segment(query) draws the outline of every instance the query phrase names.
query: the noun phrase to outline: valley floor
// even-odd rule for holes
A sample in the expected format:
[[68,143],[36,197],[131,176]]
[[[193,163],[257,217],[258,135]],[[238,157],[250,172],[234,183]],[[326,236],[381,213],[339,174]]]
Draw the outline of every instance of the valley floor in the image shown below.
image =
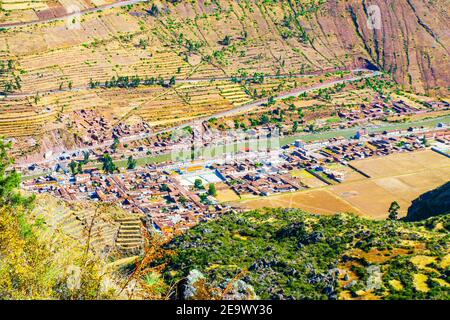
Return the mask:
[[350,212],[376,219],[386,219],[388,215],[388,208],[393,201],[397,201],[401,207],[399,212],[401,216],[405,216],[412,201],[422,194],[438,187],[450,180],[450,159],[431,150],[425,150],[412,153],[394,154],[387,156],[353,161],[351,165],[372,178],[368,178],[355,172],[355,177],[338,185],[324,186],[315,189],[267,197],[257,197],[247,200],[239,201],[234,204],[238,207],[248,209],[255,209],[267,207],[272,208],[282,207],[287,208],[297,208],[312,212],[326,214],[333,214],[341,212]]

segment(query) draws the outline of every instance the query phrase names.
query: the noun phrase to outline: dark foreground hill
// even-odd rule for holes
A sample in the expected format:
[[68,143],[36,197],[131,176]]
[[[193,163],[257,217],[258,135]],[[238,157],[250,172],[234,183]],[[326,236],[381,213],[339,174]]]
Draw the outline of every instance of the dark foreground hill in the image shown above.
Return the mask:
[[428,192],[424,194],[415,200],[413,202],[411,206],[408,210],[408,213],[406,219],[408,221],[417,221],[429,218],[429,217],[434,216],[450,213],[450,182],[448,182],[440,187],[434,190]]
[[398,221],[372,221],[345,214],[329,217],[313,215],[296,210],[277,209],[226,215],[221,219],[200,225],[170,243],[167,247],[174,252],[166,261],[164,275],[168,283],[184,279],[178,289],[178,298],[212,298],[317,299],[450,299],[449,264],[449,241],[450,223],[448,215],[418,223],[409,223]]

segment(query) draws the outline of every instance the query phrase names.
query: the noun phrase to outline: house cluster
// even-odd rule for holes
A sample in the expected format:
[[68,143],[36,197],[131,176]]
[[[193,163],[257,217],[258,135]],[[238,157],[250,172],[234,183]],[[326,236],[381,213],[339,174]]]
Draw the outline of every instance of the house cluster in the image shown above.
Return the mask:
[[356,108],[351,110],[345,109],[338,110],[338,116],[342,119],[346,121],[348,126],[367,122],[369,120],[380,120],[388,116],[397,115],[401,116],[408,115],[420,114],[432,111],[446,110],[450,110],[450,104],[445,101],[431,101],[422,103],[423,107],[415,107],[402,100],[395,101],[387,103],[381,98],[376,99],[371,103],[367,105],[363,104]]
[[84,145],[91,146],[101,143],[110,139],[109,132],[110,134],[111,127],[109,122],[104,116],[99,114],[93,110],[82,109],[80,110],[74,111],[73,123],[73,127],[79,132],[84,133],[84,135],[80,137],[81,141]]
[[432,132],[428,132],[424,134],[425,138],[428,139],[433,139],[437,142],[444,145],[450,146],[450,128],[446,128],[442,123],[442,129],[437,131]]
[[423,149],[427,146],[427,137],[423,134],[411,134],[399,136],[390,135],[387,132],[385,135],[379,134],[365,137],[358,140],[349,140],[341,137],[337,138],[332,138],[325,143],[305,144],[301,141],[297,141],[294,145],[289,147],[284,154],[285,159],[288,164],[283,166],[291,170],[294,168],[303,168],[324,182],[330,183],[329,179],[340,183],[345,180],[345,174],[337,170],[332,170],[329,165],[333,163],[338,163],[347,166],[350,161],[362,159],[377,156],[386,156],[395,153],[406,152],[410,152]]
[[112,128],[112,134],[113,138],[118,138],[142,134],[148,134],[152,132],[152,130],[149,124],[143,121],[139,121],[139,122],[133,124],[120,122]]
[[285,192],[292,192],[306,188],[301,182],[290,175],[288,170],[281,165],[264,161],[258,162],[248,159],[243,160],[220,165],[216,164],[211,166],[223,179],[234,192],[241,196],[246,194],[250,194],[260,196],[267,196],[273,194]]
[[105,174],[95,168],[85,173],[73,176],[66,174],[53,174],[41,177],[24,183],[24,187],[38,193],[49,193],[69,201],[89,200],[114,203],[131,212],[144,214],[157,230],[169,235],[184,231],[202,221],[229,210],[225,207],[203,196],[206,191],[181,185],[173,172],[153,167],[146,166],[138,169],[116,174]]
[[185,230],[202,221],[207,220],[230,210],[228,206],[220,204],[206,187],[199,187],[197,182],[202,179],[209,183],[224,183],[238,195],[268,196],[272,194],[291,192],[308,188],[308,184],[304,179],[293,174],[293,170],[305,170],[318,179],[328,184],[345,182],[347,172],[355,170],[349,163],[350,161],[377,156],[386,156],[394,153],[409,152],[423,149],[429,145],[429,141],[437,142],[445,146],[450,146],[450,130],[444,126],[439,127],[434,130],[421,132],[412,130],[385,132],[381,134],[369,134],[362,129],[357,135],[358,139],[349,139],[338,137],[318,142],[306,143],[300,140],[279,150],[268,153],[249,152],[238,156],[231,161],[225,159],[211,160],[193,166],[190,162],[141,166],[136,169],[110,174],[105,173],[94,166],[86,166],[82,172],[72,176],[68,171],[54,171],[50,174],[24,182],[24,188],[37,193],[49,193],[69,201],[89,200],[114,203],[122,207],[127,211],[145,215],[156,229],[169,236]]
[[389,114],[388,107],[385,103],[380,103],[376,102],[368,106],[362,105],[356,109],[348,110],[338,110],[338,116],[342,119],[346,120],[348,125],[351,126],[353,125],[367,122],[369,120],[374,120],[383,118]]

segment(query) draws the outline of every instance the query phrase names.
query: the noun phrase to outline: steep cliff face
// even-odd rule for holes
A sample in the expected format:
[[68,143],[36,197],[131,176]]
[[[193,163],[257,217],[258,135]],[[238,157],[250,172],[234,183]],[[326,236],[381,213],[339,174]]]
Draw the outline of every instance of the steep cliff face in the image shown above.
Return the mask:
[[[450,34],[448,30],[449,13],[447,1],[401,0],[394,1],[387,0],[365,1],[329,1],[330,12],[345,12],[350,15],[350,20],[354,28],[352,39],[359,38],[360,44],[364,45],[364,49],[373,61],[383,69],[392,73],[395,80],[407,86],[411,86],[418,91],[442,91],[448,87],[450,83],[449,68],[450,70],[449,54]],[[380,8],[381,21],[380,28],[369,28],[367,21],[373,4]],[[349,27],[336,29],[342,39],[346,38]]]
[[[103,18],[86,15],[82,22],[83,28],[79,30],[65,30],[61,25],[43,22],[39,27],[26,25],[7,33],[0,33],[0,50],[6,50],[11,57],[21,57],[80,45],[95,40],[97,47],[103,41],[110,41],[123,33],[142,34],[147,28],[156,39],[151,42],[152,48],[170,45],[177,51],[177,46],[187,39],[191,40],[191,45],[202,44],[200,51],[206,51],[210,55],[223,48],[222,40],[229,34],[238,50],[249,51],[247,58],[240,56],[238,51],[229,65],[219,67],[215,72],[235,71],[240,68],[246,68],[254,62],[264,72],[299,70],[303,68],[307,71],[313,69],[318,70],[338,66],[360,65],[360,57],[370,61],[393,75],[395,80],[419,92],[448,93],[450,61],[450,33],[448,29],[449,13],[448,0],[300,0],[272,1],[252,0],[246,1],[220,0],[214,1],[199,0],[195,1],[152,1],[159,8],[157,13],[151,11],[151,5],[145,3],[126,9],[103,10]],[[22,39],[28,39],[24,47]],[[104,25],[110,26],[103,30]]]
[[[197,21],[194,25],[198,38],[212,44],[212,39],[217,40],[226,33],[238,38],[244,33],[251,39],[257,39],[260,45],[266,47],[278,60],[272,62],[271,66],[279,66],[281,60],[284,64],[282,68],[290,67],[290,63],[303,64],[308,68],[318,69],[353,64],[361,67],[359,62],[368,60],[392,75],[395,80],[410,89],[420,92],[448,94],[450,61],[449,53],[450,35],[448,29],[449,13],[447,0],[428,1],[424,0],[348,0],[315,0],[263,1],[255,0],[246,2],[226,1],[216,1],[211,4],[206,1],[182,2],[173,7],[169,5],[171,18],[184,20],[189,19]],[[210,14],[221,10],[224,15],[226,23],[221,19],[204,23],[200,17],[204,14]],[[293,51],[300,56],[294,61],[291,56]],[[269,54],[266,59],[272,59]]]

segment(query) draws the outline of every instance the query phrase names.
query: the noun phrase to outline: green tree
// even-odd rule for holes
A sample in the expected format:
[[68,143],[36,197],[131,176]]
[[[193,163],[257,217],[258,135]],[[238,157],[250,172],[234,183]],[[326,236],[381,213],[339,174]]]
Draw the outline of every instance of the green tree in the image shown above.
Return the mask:
[[104,154],[104,155],[101,161],[103,162],[102,168],[105,172],[110,173],[114,173],[117,169],[117,168],[109,154]]
[[18,191],[21,181],[21,175],[13,169],[12,171],[9,167],[14,163],[14,160],[9,154],[12,148],[12,143],[10,142],[6,143],[1,137],[0,140],[0,206],[7,205],[24,205],[26,206],[32,204],[35,196],[29,197],[22,197]]
[[268,99],[267,105],[270,106],[275,104],[276,102],[275,98],[272,96],[271,95]]
[[270,122],[270,121],[269,117],[265,114],[263,114],[260,119],[260,124],[266,124]]
[[75,175],[77,174],[77,163],[73,160],[69,163],[69,167],[72,174]]
[[228,35],[226,35],[221,42],[222,45],[227,46],[231,44],[231,40],[232,40],[230,36]]
[[90,154],[89,151],[83,151],[83,164],[87,164],[89,161]]
[[208,194],[215,197],[217,196],[217,191],[215,186],[212,182],[210,185],[209,183]]
[[174,76],[172,76],[169,81],[169,86],[172,86],[176,84],[176,77]]
[[83,161],[82,163],[81,161],[77,163],[77,173],[83,173]]
[[200,202],[204,204],[209,205],[208,195],[204,193],[202,194],[200,194]]
[[114,141],[112,145],[111,144],[111,148],[115,153],[120,144],[120,142],[118,138],[114,138]]
[[398,218],[398,212],[400,208],[400,206],[397,201],[393,201],[395,202],[392,202],[388,211],[389,213],[388,220],[397,220]]
[[185,205],[188,201],[188,200],[185,196],[181,195],[183,196],[180,196],[179,201],[182,205]]
[[144,39],[141,38],[139,41],[139,47],[143,48],[141,49],[145,49],[147,48],[149,43],[148,44],[148,40]]
[[137,162],[131,155],[128,157],[127,164],[127,168],[131,170],[135,169],[137,164]]
[[157,5],[153,4],[150,10],[148,11],[150,15],[155,17],[159,15],[160,11]]
[[204,187],[201,179],[195,179],[194,186],[196,189],[200,190],[204,189]]

